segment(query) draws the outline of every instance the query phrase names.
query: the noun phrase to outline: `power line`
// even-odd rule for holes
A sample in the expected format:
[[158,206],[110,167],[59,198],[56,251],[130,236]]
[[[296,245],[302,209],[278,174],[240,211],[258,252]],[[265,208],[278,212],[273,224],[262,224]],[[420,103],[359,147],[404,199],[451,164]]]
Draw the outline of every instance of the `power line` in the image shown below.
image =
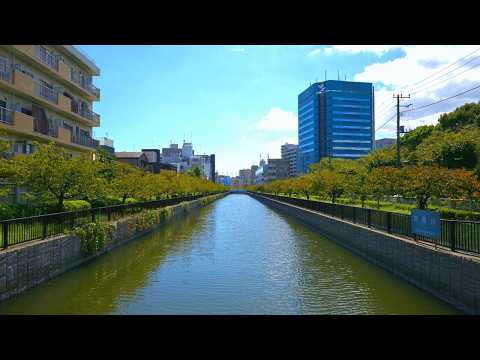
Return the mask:
[[479,48],[474,51],[459,59],[445,67],[436,72],[433,73],[422,80],[415,83],[411,85],[407,85],[399,89],[400,90],[405,90],[406,88],[410,88],[412,89],[417,85],[434,76],[437,74],[438,74],[449,68],[459,62],[469,57],[480,50],[480,48]]
[[451,99],[462,95],[480,88],[480,85],[477,85],[476,87],[469,89],[457,94],[446,98],[429,104],[407,110],[402,111],[401,113],[404,113],[416,110],[418,110],[435,105],[437,104]]
[[396,118],[396,114],[393,115],[393,116],[386,121],[379,127],[374,130],[377,131],[381,129],[386,125],[392,120]]
[[[439,82],[437,82],[434,86],[436,86],[442,83],[452,79],[464,73],[472,70],[479,66],[480,66],[480,63],[479,63],[474,66],[467,69],[448,78],[444,79]],[[428,86],[425,88],[420,88],[412,92],[411,93],[411,94],[415,94],[428,89],[432,87],[432,86]],[[480,59],[480,56],[476,58],[476,59]],[[459,68],[455,69],[452,71],[458,70],[458,69]]]

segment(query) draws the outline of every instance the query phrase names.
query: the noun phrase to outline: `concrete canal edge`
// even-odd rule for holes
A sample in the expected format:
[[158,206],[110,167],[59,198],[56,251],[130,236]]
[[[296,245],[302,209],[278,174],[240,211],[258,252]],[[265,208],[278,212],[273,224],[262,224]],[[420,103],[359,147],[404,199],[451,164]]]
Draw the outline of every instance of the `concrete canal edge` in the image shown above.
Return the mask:
[[370,262],[386,270],[468,314],[480,314],[480,259],[467,255],[437,248],[393,235],[316,212],[255,194],[248,194],[254,198],[265,204],[281,211],[310,225],[318,230],[322,235],[355,253]]
[[186,213],[197,209],[209,203],[227,195],[227,192],[168,207],[171,215],[151,228],[142,232],[130,233],[127,218],[112,222],[114,226],[113,238],[102,251],[87,257],[81,254],[80,240],[77,236],[68,234],[37,241],[29,242],[11,247],[4,251],[0,251],[0,301],[3,301],[64,273],[80,265],[106,253],[119,246],[154,230],[175,218],[179,217]]

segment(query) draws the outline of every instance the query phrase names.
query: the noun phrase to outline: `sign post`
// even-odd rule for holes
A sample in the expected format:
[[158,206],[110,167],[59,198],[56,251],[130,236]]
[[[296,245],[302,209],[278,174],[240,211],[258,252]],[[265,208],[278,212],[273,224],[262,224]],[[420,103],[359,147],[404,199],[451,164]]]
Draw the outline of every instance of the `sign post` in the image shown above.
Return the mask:
[[426,210],[413,209],[411,212],[411,227],[413,235],[418,235],[430,238],[437,240],[440,240],[440,213]]

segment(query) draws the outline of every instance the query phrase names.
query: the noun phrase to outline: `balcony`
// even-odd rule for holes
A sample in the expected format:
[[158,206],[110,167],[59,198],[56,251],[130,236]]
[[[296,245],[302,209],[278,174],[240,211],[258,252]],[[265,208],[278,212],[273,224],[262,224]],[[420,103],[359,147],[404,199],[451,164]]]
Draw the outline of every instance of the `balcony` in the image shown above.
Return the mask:
[[54,141],[62,145],[78,149],[83,147],[83,150],[88,150],[86,148],[96,149],[99,145],[99,141],[98,141],[86,136],[76,138],[72,135],[70,130],[62,127],[48,125],[42,129],[39,128],[39,125],[35,118],[29,115],[23,113],[0,107],[0,128],[19,134],[23,137],[28,137],[43,140],[43,142]]
[[44,47],[36,45],[35,48],[35,56],[38,60],[52,69],[58,72],[59,70],[59,60],[61,56],[62,55],[57,55],[45,49]]
[[92,95],[93,95],[97,98],[99,98],[100,94],[100,89],[96,87],[92,84],[92,80],[91,76],[81,76],[76,68],[71,68],[70,80],[82,88],[87,91]]
[[42,66],[42,70],[48,70],[51,75],[55,75],[59,81],[60,80],[68,85],[75,85],[83,94],[83,95],[94,101],[99,99],[100,95],[100,90],[91,83],[91,76],[86,76],[81,79],[79,78],[77,69],[69,66],[62,59],[62,55],[54,53],[39,45],[13,45],[10,47],[14,48],[18,55],[20,55],[25,58],[34,59],[36,63]]
[[53,89],[53,88],[48,87],[36,82],[34,82],[34,93],[35,95],[45,99],[57,105],[58,105],[58,92]]
[[76,144],[93,148],[97,149],[99,145],[99,141],[98,140],[94,140],[93,138],[85,136],[72,136],[71,141]]

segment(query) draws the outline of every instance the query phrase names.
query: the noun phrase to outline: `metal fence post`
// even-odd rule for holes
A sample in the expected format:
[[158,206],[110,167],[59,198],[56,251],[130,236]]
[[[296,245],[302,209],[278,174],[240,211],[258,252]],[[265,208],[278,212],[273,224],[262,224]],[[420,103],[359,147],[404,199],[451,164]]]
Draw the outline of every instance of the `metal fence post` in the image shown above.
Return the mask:
[[3,223],[3,249],[6,249],[8,246],[8,223]]
[[391,233],[391,228],[392,224],[390,223],[392,223],[391,214],[390,212],[387,212],[387,229],[388,233]]
[[47,236],[47,222],[45,218],[43,218],[42,223],[42,237],[44,240]]
[[111,209],[109,208],[108,207],[107,214],[108,221],[111,221]]
[[356,213],[355,209],[356,210],[355,206],[352,207],[353,211],[352,217],[353,219],[353,223],[356,223]]
[[371,209],[368,209],[367,212],[367,222],[369,229],[371,226]]
[[92,209],[91,211],[92,223],[95,222],[95,211]]
[[455,230],[456,222],[454,221],[449,221],[450,227],[450,242],[451,250],[454,251],[455,251],[456,247],[456,241]]

